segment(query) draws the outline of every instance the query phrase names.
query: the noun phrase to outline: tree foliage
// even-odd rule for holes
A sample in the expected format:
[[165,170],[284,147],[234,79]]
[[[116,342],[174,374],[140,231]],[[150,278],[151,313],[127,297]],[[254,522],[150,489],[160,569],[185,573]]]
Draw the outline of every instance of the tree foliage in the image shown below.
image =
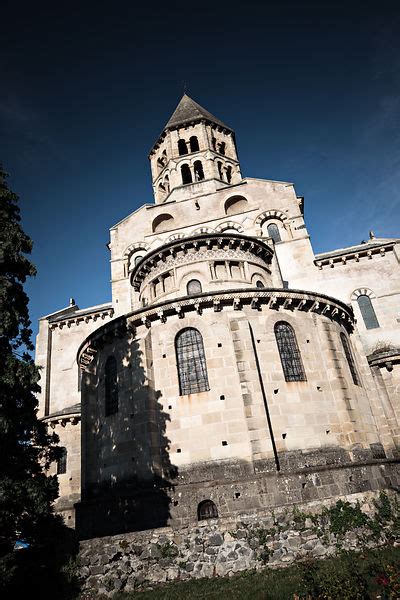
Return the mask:
[[0,558],[11,552],[17,537],[37,545],[42,543],[56,520],[53,511],[53,502],[58,494],[57,477],[46,476],[46,469],[51,461],[57,457],[56,436],[48,434],[46,427],[37,417],[38,402],[35,394],[39,391],[39,372],[28,352],[33,349],[28,308],[28,298],[23,287],[27,278],[35,275],[36,269],[27,257],[32,248],[32,242],[22,229],[17,196],[7,186],[5,173],[0,166]]

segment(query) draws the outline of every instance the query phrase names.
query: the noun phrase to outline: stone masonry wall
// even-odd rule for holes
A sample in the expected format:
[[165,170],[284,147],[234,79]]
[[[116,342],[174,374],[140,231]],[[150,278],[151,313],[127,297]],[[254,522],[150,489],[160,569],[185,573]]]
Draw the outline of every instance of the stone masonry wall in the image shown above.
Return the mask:
[[387,543],[400,543],[398,527],[400,516],[400,508],[395,491],[383,493],[371,492],[279,509],[251,515],[245,513],[230,519],[215,519],[200,521],[197,526],[178,529],[164,528],[95,539],[81,542],[80,551],[80,574],[84,587],[110,595],[119,590],[134,591],[169,581],[205,577],[229,576],[241,571],[254,568],[281,567],[306,558],[322,558],[333,555],[339,549],[360,549],[364,547],[374,547]]

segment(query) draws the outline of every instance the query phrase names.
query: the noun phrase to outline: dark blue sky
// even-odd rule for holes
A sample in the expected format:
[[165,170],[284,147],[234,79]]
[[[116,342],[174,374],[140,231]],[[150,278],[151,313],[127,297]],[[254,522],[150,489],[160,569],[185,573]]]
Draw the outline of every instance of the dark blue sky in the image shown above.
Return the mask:
[[208,2],[108,2],[62,3],[2,3],[0,51],[0,158],[10,175],[10,187],[20,195],[24,228],[34,241],[33,259],[39,275],[27,285],[34,331],[39,317],[65,306],[72,295],[81,308],[109,300],[108,228],[141,205],[153,201],[147,153],[180,99],[186,80],[190,96],[236,130],[243,176],[295,182],[297,193],[305,196],[305,216],[315,252],[361,242],[372,228],[378,237],[400,236],[400,7],[396,2]]

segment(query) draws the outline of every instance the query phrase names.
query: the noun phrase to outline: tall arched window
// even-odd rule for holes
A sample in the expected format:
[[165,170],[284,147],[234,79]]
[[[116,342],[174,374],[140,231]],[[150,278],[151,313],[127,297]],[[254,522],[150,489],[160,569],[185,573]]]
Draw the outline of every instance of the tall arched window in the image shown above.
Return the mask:
[[268,237],[272,238],[275,243],[281,241],[281,238],[278,226],[274,223],[270,223],[267,227],[267,229]]
[[202,292],[202,287],[200,281],[199,281],[195,279],[191,279],[187,284],[187,295],[194,295],[198,294]]
[[188,164],[184,164],[181,168],[182,183],[185,184],[193,183],[192,182],[192,176],[190,168]]
[[222,180],[224,180],[223,179],[222,162],[218,161],[217,164],[219,179]]
[[201,161],[195,161],[194,164],[194,169],[195,179],[196,181],[200,181],[204,180],[204,174],[203,167]]
[[352,377],[353,381],[355,385],[360,385],[360,382],[356,368],[353,355],[351,350],[349,341],[346,335],[341,331],[340,335],[344,351],[347,361]]
[[175,342],[177,362],[178,374],[180,389],[180,395],[195,393],[209,390],[206,362],[202,337],[199,331],[193,328],[185,328],[177,334]]
[[186,143],[184,139],[179,139],[178,142],[178,151],[180,156],[188,154],[188,151]]
[[198,521],[202,520],[214,518],[218,518],[218,513],[217,508],[214,502],[210,500],[205,500],[198,505]]
[[285,380],[289,382],[296,381],[306,381],[306,378],[294,330],[289,323],[282,321],[276,323],[274,330],[283,370],[285,376]]
[[357,300],[360,311],[367,329],[379,328],[379,324],[370,298],[365,294],[363,294],[358,296]]
[[198,138],[195,136],[191,136],[189,141],[190,143],[190,151],[193,152],[199,151],[199,147]]
[[265,287],[264,283],[260,280],[257,280],[256,283],[256,287],[259,288],[265,288]]
[[226,171],[226,177],[227,183],[231,183],[232,179],[232,168],[231,166],[227,166]]
[[67,448],[63,447],[59,449],[61,450],[61,452],[60,456],[57,460],[57,474],[65,474],[67,470]]
[[114,356],[108,356],[105,366],[105,415],[108,416],[118,412],[118,391],[117,368],[117,362]]

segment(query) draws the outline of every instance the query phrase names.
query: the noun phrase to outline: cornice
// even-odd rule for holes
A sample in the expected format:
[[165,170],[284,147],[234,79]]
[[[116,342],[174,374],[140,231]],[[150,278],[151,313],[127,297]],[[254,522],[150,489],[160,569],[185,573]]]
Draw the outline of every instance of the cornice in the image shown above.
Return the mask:
[[87,369],[93,360],[99,348],[116,338],[122,338],[128,335],[136,335],[136,330],[142,327],[150,328],[155,321],[165,323],[169,318],[174,317],[183,318],[187,312],[196,312],[201,315],[206,309],[219,312],[225,309],[232,310],[241,310],[245,305],[257,311],[264,307],[277,311],[282,310],[298,311],[323,315],[343,325],[350,334],[354,328],[354,317],[352,308],[338,300],[322,294],[299,290],[285,290],[281,288],[253,288],[245,289],[241,288],[224,292],[207,292],[192,296],[186,296],[172,300],[167,300],[117,318],[94,332],[82,343],[77,353],[77,362],[82,370]]
[[84,314],[75,314],[70,316],[66,316],[56,321],[50,322],[49,327],[53,330],[58,328],[61,329],[66,326],[69,328],[74,325],[77,326],[82,323],[87,323],[92,320],[95,321],[99,319],[104,320],[108,316],[112,318],[115,310],[111,307],[103,309],[94,311],[90,313]]
[[372,367],[376,366],[381,368],[385,367],[390,373],[393,369],[393,364],[400,364],[400,348],[393,348],[393,349],[378,351],[371,354],[367,356],[368,363]]
[[321,269],[328,266],[328,267],[333,268],[339,265],[346,265],[348,261],[358,262],[362,259],[371,259],[378,256],[385,256],[386,251],[392,250],[396,242],[397,241],[391,241],[371,246],[365,243],[365,247],[361,246],[341,250],[343,251],[334,251],[331,253],[326,253],[315,256],[314,264]]
[[41,418],[40,420],[46,423],[53,429],[58,425],[65,427],[69,423],[73,425],[78,424],[81,420],[81,413],[80,409],[78,410],[74,410],[70,412],[61,412],[52,414]]

